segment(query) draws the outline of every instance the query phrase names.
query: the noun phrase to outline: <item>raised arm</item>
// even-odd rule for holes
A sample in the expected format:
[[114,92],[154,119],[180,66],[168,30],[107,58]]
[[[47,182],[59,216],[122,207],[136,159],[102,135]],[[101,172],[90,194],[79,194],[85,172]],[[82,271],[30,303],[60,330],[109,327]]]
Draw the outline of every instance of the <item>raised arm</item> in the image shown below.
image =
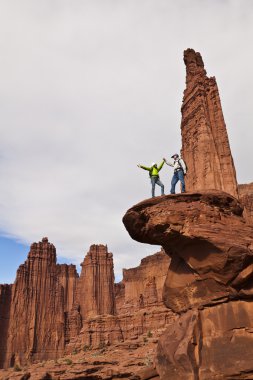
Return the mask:
[[158,172],[161,170],[163,166],[165,161],[164,162],[164,158],[161,164],[160,164],[158,168],[157,167]]

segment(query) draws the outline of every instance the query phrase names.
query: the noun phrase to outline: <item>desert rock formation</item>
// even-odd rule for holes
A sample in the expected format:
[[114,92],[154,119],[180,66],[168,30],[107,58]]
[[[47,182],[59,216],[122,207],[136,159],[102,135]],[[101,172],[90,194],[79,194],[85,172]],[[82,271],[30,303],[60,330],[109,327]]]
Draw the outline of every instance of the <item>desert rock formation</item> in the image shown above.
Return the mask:
[[253,350],[252,319],[253,281],[253,189],[252,184],[239,186],[239,194],[235,171],[215,78],[208,78],[206,73],[201,55],[190,48],[184,52],[184,61],[186,65],[186,88],[183,101],[181,130],[182,138],[182,155],[188,165],[188,172],[186,177],[187,193],[149,199],[134,206],[124,215],[123,222],[131,237],[139,242],[157,245],[161,245],[171,260],[163,291],[163,300],[167,307],[179,316],[159,339],[155,363],[161,380],[176,380],[249,379],[253,378],[252,354]]
[[22,364],[30,360],[54,358],[61,356],[64,351],[64,294],[57,275],[58,271],[56,260],[56,254],[55,247],[45,238],[39,243],[33,243],[25,263],[18,268],[16,280],[12,287],[8,332],[6,342],[6,354],[3,360],[5,366],[12,366],[17,362]]
[[92,245],[83,262],[81,265],[82,269],[81,275],[78,284],[78,301],[80,305],[82,318],[84,319],[98,315],[108,314],[115,315],[114,277],[113,264],[113,258],[112,253],[109,253],[107,247],[102,245]]
[[9,325],[10,313],[11,301],[11,297],[12,285],[8,285],[6,284],[4,285],[0,285],[0,330],[1,334],[0,345],[0,368],[3,368],[5,361],[7,346],[7,341]]
[[[125,215],[123,221],[131,237],[140,242],[152,244],[161,244],[167,254],[171,257],[171,261],[164,287],[163,294],[164,301],[168,308],[181,315],[175,323],[159,340],[156,364],[161,380],[174,379],[203,379],[207,380],[219,378],[226,379],[234,378],[241,379],[246,370],[253,376],[253,368],[251,358],[253,343],[252,329],[253,321],[251,316],[253,291],[253,227],[245,223],[243,216],[243,208],[237,199],[223,192],[209,191],[209,192],[181,194],[150,199],[134,206]],[[247,356],[242,353],[247,350]]]
[[81,275],[77,273],[75,265],[56,264],[56,250],[53,244],[49,243],[47,238],[43,238],[41,242],[32,244],[26,262],[18,268],[16,282],[12,285],[0,285],[0,329],[1,333],[0,354],[0,367],[22,366],[34,362],[51,359],[56,359],[67,353],[80,351],[82,347],[86,347],[90,350],[122,343],[132,339],[137,339],[147,332],[162,329],[170,324],[175,318],[174,313],[164,306],[162,300],[162,291],[170,260],[164,252],[160,252],[143,259],[140,266],[132,269],[124,270],[122,283],[114,284],[113,256],[104,245],[92,245],[83,261]]
[[183,103],[181,110],[182,114],[181,128],[182,140],[182,156],[186,162],[188,167],[188,173],[186,177],[186,187],[187,191],[197,191],[214,189],[224,191],[236,197],[238,196],[236,174],[221,105],[216,79],[213,77],[207,77],[202,58],[200,54],[191,49],[187,49],[184,53],[184,60],[186,67],[186,88],[184,92]]
[[251,184],[242,184],[238,186],[239,196],[240,201],[241,203],[244,207],[244,217],[248,223],[253,225],[253,183],[249,183]]
[[145,307],[162,304],[162,295],[163,287],[166,277],[170,261],[170,258],[162,251],[147,257],[141,260],[141,263],[139,267],[128,269],[123,269],[123,278],[121,282],[115,285],[116,297],[116,303],[117,313],[120,314],[126,312],[136,311]]

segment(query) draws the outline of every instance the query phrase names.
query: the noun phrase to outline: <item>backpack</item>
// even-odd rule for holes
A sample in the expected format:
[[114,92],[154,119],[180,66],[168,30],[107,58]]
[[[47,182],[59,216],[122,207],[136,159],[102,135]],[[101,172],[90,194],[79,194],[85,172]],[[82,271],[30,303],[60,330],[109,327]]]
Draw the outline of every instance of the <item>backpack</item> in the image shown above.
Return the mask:
[[[180,161],[182,158],[179,158],[178,161],[179,164],[182,170],[183,170],[183,167]],[[185,171],[187,174],[188,168],[186,164],[184,160],[185,167]]]

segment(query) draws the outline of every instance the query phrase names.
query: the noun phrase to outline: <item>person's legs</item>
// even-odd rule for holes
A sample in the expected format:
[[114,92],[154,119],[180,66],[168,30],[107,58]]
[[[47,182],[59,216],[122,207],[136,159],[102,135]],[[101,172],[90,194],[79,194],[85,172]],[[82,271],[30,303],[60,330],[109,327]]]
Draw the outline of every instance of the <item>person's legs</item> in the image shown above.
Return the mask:
[[174,174],[172,178],[171,185],[171,194],[175,194],[175,187],[177,183],[179,180],[178,176],[178,172],[174,172]]
[[155,195],[155,191],[156,177],[152,176],[151,178],[152,190],[152,197],[156,196]]
[[164,186],[162,182],[161,182],[159,178],[158,178],[156,182],[156,184],[160,186],[161,188],[161,195],[164,195]]
[[185,186],[184,175],[183,170],[179,170],[178,172],[178,176],[180,181],[182,185],[182,187],[181,192],[184,193],[185,191]]

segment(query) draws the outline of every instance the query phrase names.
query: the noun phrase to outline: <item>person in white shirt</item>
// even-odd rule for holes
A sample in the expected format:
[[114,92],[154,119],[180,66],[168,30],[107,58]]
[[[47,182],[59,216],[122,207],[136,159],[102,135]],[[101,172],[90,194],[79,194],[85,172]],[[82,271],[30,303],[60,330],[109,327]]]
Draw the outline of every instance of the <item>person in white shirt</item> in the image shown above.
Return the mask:
[[186,175],[186,171],[187,171],[185,163],[183,159],[179,157],[180,156],[176,153],[171,156],[172,159],[173,157],[174,161],[173,163],[168,161],[164,158],[165,163],[170,166],[174,168],[174,174],[171,183],[171,194],[175,194],[175,187],[178,181],[180,181],[182,186],[181,191],[183,194],[185,191],[185,185],[184,176]]

